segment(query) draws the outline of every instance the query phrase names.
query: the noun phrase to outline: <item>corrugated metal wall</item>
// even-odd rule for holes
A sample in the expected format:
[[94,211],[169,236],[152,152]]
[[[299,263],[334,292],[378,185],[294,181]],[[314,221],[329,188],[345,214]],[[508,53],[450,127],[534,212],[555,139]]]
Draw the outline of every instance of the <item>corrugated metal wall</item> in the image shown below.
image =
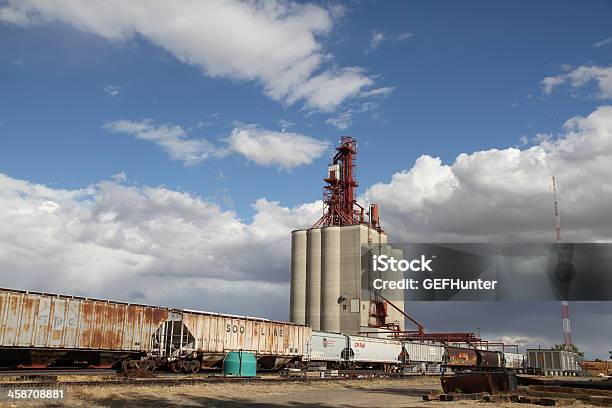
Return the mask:
[[410,362],[430,362],[441,363],[443,358],[444,352],[444,348],[442,345],[411,342],[404,342],[403,345],[407,353]]
[[144,351],[150,350],[152,335],[168,316],[168,309],[161,308],[71,297],[65,296],[22,292],[0,289],[0,346],[11,347],[79,349]]
[[188,329],[195,337],[195,347],[196,351],[221,353],[231,350],[239,350],[252,351],[262,355],[297,356],[302,355],[304,345],[310,334],[310,328],[286,323],[265,321],[229,316],[183,312],[183,322]]

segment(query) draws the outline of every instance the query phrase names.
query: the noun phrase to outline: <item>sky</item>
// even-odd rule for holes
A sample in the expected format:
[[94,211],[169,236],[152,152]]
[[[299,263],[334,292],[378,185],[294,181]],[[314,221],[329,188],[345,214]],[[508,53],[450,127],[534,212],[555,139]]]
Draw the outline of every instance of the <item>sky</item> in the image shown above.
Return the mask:
[[[382,224],[392,240],[404,242],[549,242],[555,238],[549,177],[558,176],[564,241],[608,242],[612,237],[612,3],[604,1],[474,2],[431,1],[207,2],[22,0],[0,3],[0,286],[50,291],[215,311],[287,319],[290,230],[310,226],[321,215],[322,178],[339,137],[349,134],[358,140],[359,200],[380,203]],[[483,334],[532,346],[560,342],[560,312],[558,304],[411,304],[410,311],[431,330],[466,330],[480,329]],[[605,357],[611,346],[612,308],[609,303],[572,303],[574,340],[591,356]]]

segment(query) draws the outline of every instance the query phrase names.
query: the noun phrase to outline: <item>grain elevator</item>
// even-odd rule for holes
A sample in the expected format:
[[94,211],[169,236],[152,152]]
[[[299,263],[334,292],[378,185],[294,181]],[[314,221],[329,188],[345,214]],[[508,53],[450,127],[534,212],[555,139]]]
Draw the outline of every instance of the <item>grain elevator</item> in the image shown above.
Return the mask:
[[292,322],[309,326],[314,330],[352,334],[381,333],[404,330],[403,300],[393,300],[393,307],[389,307],[389,297],[385,293],[371,290],[369,286],[370,256],[366,256],[362,250],[365,245],[380,254],[387,254],[401,257],[401,250],[391,249],[387,243],[387,234],[381,229],[377,204],[371,204],[367,211],[355,201],[356,181],[354,177],[355,159],[357,151],[356,141],[350,137],[342,137],[325,179],[323,215],[311,228],[293,231],[291,249],[291,273],[290,318]]

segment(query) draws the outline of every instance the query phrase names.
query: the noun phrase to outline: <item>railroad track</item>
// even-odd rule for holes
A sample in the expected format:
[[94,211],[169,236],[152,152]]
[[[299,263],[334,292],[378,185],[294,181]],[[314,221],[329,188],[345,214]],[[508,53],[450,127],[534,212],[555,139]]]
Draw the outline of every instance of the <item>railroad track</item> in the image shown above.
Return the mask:
[[[187,377],[179,377],[179,374],[164,374],[148,378],[123,378],[118,375],[114,378],[107,378],[103,380],[79,380],[59,381],[55,378],[57,374],[46,376],[41,375],[40,380],[25,380],[0,382],[0,387],[47,387],[51,384],[61,387],[71,386],[134,386],[161,385],[170,386],[190,384],[246,383],[257,384],[288,383],[294,383],[298,382],[302,383],[326,381],[328,382],[341,381],[367,381],[373,378],[370,376],[366,377],[362,375],[329,377],[322,378],[318,377],[282,377],[272,376],[250,377],[227,377],[220,375],[199,375]],[[386,379],[399,380],[410,378],[411,376],[378,376]],[[25,376],[21,370],[17,376]]]
[[44,376],[55,376],[78,375],[113,375],[117,374],[117,370],[107,369],[87,369],[59,368],[57,369],[26,369],[4,370],[0,370],[0,377],[13,376],[33,377]]

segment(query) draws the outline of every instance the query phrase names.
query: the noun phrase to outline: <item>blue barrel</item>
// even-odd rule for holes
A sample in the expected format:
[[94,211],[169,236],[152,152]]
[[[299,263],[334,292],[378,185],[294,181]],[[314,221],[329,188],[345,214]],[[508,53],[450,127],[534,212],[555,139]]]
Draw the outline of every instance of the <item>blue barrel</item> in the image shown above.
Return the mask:
[[256,371],[257,363],[255,355],[251,352],[246,352],[241,350],[239,351],[231,351],[227,353],[223,361],[223,372],[226,376],[249,377],[256,377]]

